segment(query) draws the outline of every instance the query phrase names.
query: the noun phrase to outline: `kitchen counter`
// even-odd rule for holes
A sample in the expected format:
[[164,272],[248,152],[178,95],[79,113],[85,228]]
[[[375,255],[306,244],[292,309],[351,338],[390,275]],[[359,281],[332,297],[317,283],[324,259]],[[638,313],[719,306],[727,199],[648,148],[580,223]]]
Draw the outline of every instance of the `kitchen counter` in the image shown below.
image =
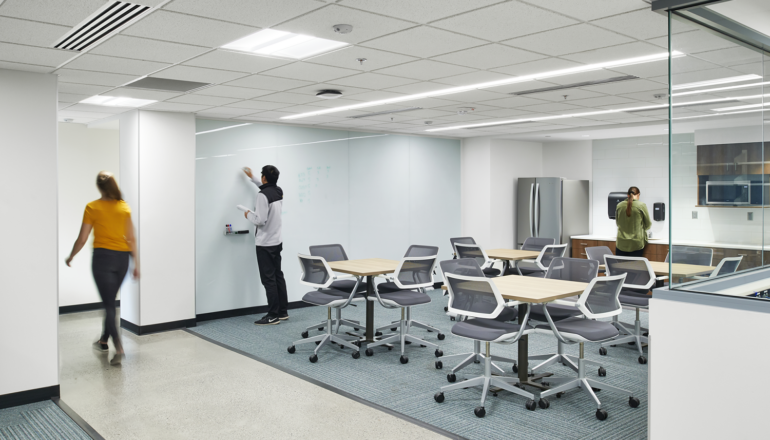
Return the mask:
[[[725,243],[715,242],[702,242],[682,240],[674,240],[673,245],[682,246],[709,247],[716,248],[735,249],[758,250],[763,250],[763,246],[744,244]],[[572,239],[607,241],[616,242],[616,236],[602,235],[577,235],[569,237]],[[653,244],[668,245],[668,237],[655,238],[649,239],[649,243]]]

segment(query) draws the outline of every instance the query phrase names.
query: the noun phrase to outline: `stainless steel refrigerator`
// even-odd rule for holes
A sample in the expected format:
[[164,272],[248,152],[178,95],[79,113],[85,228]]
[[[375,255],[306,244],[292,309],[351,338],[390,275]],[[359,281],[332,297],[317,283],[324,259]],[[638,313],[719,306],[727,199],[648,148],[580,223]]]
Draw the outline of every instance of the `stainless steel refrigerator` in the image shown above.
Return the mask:
[[[519,178],[517,182],[516,216],[517,220],[515,227],[517,248],[521,247],[525,240],[530,237],[554,238],[556,244],[570,243],[570,236],[589,234],[589,180],[568,180],[557,177],[544,177],[542,178]],[[571,257],[570,245],[564,255]]]

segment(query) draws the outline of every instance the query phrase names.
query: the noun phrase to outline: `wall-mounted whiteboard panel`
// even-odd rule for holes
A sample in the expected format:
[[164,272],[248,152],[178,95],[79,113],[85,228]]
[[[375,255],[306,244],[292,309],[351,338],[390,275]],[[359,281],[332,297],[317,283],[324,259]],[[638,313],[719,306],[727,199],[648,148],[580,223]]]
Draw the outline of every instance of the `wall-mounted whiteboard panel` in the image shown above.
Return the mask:
[[[307,254],[311,245],[334,243],[343,244],[350,258],[400,258],[410,244],[434,244],[448,249],[448,238],[460,234],[460,142],[454,140],[263,124],[254,124],[206,133],[201,132],[238,124],[229,121],[197,120],[196,157],[196,314],[266,305],[265,292],[260,282],[256,261],[253,225],[235,207],[238,203],[253,208],[258,188],[247,179],[241,169],[247,165],[258,175],[263,165],[275,165],[281,172],[278,184],[284,191],[283,216],[283,266],[290,301],[299,301],[309,289],[299,283],[300,270],[296,254]],[[225,224],[232,224],[235,230],[249,230],[249,234],[224,236]]]

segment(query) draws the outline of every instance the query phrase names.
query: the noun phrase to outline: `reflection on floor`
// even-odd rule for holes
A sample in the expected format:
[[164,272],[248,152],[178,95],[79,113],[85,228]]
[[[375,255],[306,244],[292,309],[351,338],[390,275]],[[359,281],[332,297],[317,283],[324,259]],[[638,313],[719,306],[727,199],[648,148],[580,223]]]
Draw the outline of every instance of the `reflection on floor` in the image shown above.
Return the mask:
[[[92,350],[91,345],[101,331],[100,312],[86,312],[60,316],[60,378],[62,399],[100,434],[108,439],[269,439],[288,438],[337,439],[342,438],[371,439],[430,439],[442,437],[434,432],[349,399],[182,331],[173,331],[139,337],[123,330],[127,359],[121,367],[109,366],[108,355]],[[261,336],[252,324],[253,338]]]
[[90,440],[89,436],[53,402],[49,400],[32,404],[13,407],[0,410],[0,440],[24,440],[57,439]]

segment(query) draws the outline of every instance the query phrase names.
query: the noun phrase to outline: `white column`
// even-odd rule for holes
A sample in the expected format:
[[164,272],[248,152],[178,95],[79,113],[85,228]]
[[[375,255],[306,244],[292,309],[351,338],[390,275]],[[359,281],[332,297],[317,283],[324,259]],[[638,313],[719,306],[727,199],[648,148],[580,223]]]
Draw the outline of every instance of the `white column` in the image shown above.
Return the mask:
[[0,403],[5,404],[28,402],[58,395],[58,373],[57,190],[57,76],[0,69],[0,245],[2,250],[0,254]]
[[195,115],[137,110],[120,115],[121,161],[120,172],[124,196],[131,207],[137,232],[142,275],[138,282],[128,277],[123,286],[121,301],[121,317],[123,326],[141,334],[149,332],[187,326],[194,323],[195,313]]

